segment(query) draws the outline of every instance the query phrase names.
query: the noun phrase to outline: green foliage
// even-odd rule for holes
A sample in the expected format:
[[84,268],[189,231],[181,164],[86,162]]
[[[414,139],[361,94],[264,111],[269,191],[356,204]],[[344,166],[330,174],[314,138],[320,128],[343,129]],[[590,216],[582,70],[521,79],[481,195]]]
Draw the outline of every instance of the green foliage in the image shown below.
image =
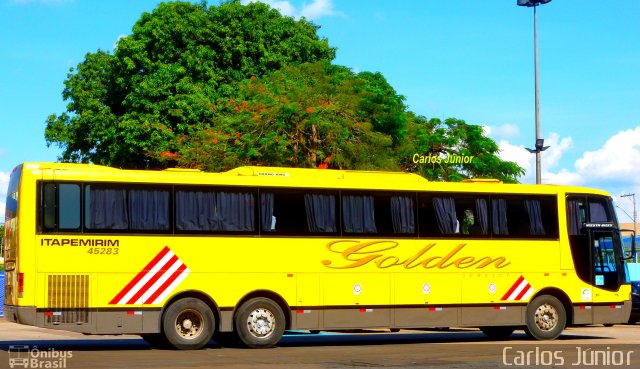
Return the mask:
[[[432,180],[458,181],[468,177],[493,177],[512,183],[524,170],[514,163],[499,160],[497,143],[483,135],[482,128],[453,118],[442,121],[417,116],[407,110],[403,96],[399,95],[380,73],[363,72],[356,74],[344,67],[331,65],[336,50],[317,34],[318,26],[307,21],[286,17],[262,3],[243,5],[237,0],[214,6],[181,2],[161,3],[152,13],[144,13],[134,26],[132,35],[120,39],[114,53],[99,51],[87,54],[85,60],[67,75],[63,97],[69,102],[66,113],[48,116],[45,137],[48,144],[56,144],[63,149],[61,160],[68,162],[88,162],[126,168],[162,168],[176,166],[218,171],[246,164],[322,168],[405,170],[417,172]],[[474,156],[472,162],[457,164],[418,164],[413,161],[415,154]]]
[[86,59],[67,75],[63,97],[70,102],[65,113],[49,116],[44,136],[48,144],[56,144],[64,149],[61,157],[62,161],[91,162],[121,167],[156,167],[162,165],[148,152],[176,141],[185,134],[190,135],[199,124],[210,120],[213,114],[201,102],[212,102],[235,95],[237,82],[253,76],[263,76],[286,65],[334,59],[336,50],[317,35],[318,26],[306,21],[283,16],[263,3],[253,3],[243,6],[237,0],[210,7],[183,2],[162,3],[151,13],[144,13],[134,26],[132,35],[120,39],[114,54],[102,51],[87,54]]
[[357,75],[365,81],[364,90],[369,93],[363,101],[360,108],[370,119],[373,126],[376,131],[387,134],[391,136],[396,145],[403,140],[406,134],[407,116],[406,111],[406,107],[403,102],[405,96],[398,95],[394,89],[390,86],[384,77],[379,73],[363,72]]
[[[426,118],[409,114],[408,133],[407,139],[398,151],[400,164],[405,170],[414,171],[431,180],[446,181],[459,181],[466,178],[495,178],[507,183],[517,183],[516,178],[524,174],[524,169],[515,163],[502,160],[498,157],[499,147],[493,140],[485,136],[482,127],[477,125],[469,125],[465,121],[453,118],[447,119],[443,122],[435,118],[427,120]],[[428,163],[415,163],[413,158],[416,154],[426,157],[461,157],[472,158],[469,162],[456,164],[447,163],[443,160],[438,162]]]
[[238,98],[220,101],[216,105],[206,104],[208,108],[219,114],[199,131],[178,142],[172,153],[155,153],[180,166],[192,167],[200,165],[209,170],[217,171],[247,164],[304,167],[320,167],[366,169],[399,169],[393,158],[392,136],[375,130],[369,112],[379,109],[375,93],[366,88],[368,81],[358,77],[346,68],[332,65],[327,62],[318,62],[284,68],[264,78],[252,78],[239,85]]

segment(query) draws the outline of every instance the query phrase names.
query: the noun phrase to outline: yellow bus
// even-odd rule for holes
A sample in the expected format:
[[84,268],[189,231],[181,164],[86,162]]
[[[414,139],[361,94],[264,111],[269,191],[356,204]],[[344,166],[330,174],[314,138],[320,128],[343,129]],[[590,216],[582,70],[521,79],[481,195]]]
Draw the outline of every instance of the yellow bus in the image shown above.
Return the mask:
[[567,325],[624,323],[629,319],[631,290],[626,278],[620,232],[609,194],[579,187],[504,184],[493,180],[471,180],[461,183],[430,182],[415,174],[400,173],[261,167],[242,167],[218,174],[193,170],[138,171],[82,164],[23,163],[11,173],[6,206],[5,267],[7,280],[3,313],[10,322],[94,334],[139,334],[149,342],[196,350],[213,338],[222,341],[236,339],[248,347],[268,347],[277,344],[286,330],[416,329],[434,327],[477,327],[490,337],[503,338],[520,328],[534,339],[556,339]]

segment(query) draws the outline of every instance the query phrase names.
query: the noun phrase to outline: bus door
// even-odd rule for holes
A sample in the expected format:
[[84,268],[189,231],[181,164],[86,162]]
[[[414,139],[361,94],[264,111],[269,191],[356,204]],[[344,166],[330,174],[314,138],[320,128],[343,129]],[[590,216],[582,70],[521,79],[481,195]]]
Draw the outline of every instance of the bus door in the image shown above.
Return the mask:
[[624,258],[621,252],[621,248],[619,232],[612,227],[606,230],[601,228],[602,224],[595,224],[599,228],[593,228],[594,224],[586,223],[585,226],[589,235],[592,257],[592,269],[591,284],[596,287],[611,291],[617,291],[622,284],[625,283]]
[[569,240],[575,269],[580,279],[594,287],[592,296],[591,291],[585,292],[583,301],[589,301],[593,297],[592,302],[598,302],[598,288],[610,291],[617,291],[621,285],[625,283],[624,261],[620,233],[616,226],[617,222],[613,210],[611,199],[600,196],[593,196],[573,195],[567,197],[567,217]]

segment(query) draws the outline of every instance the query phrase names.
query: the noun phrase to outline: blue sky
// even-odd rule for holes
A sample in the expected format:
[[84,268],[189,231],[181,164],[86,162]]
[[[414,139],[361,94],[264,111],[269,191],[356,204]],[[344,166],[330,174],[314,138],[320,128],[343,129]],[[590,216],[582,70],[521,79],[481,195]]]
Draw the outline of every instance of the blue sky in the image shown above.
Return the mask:
[[[516,0],[467,1],[417,0],[398,1],[366,0],[264,0],[286,15],[306,18],[321,26],[319,33],[338,49],[334,63],[347,66],[356,71],[380,71],[405,99],[411,110],[421,115],[440,118],[454,117],[486,127],[488,134],[500,144],[503,158],[517,162],[528,170],[521,182],[533,184],[535,176],[533,157],[523,147],[532,147],[534,140],[533,9],[516,6]],[[614,195],[635,191],[640,198],[640,177],[635,173],[640,157],[640,17],[640,1],[614,1],[554,0],[538,9],[541,135],[552,148],[543,153],[543,183],[573,184],[605,189]],[[64,112],[67,102],[62,100],[63,83],[69,70],[83,60],[86,53],[98,50],[112,50],[118,38],[130,34],[132,26],[142,13],[153,11],[158,1],[0,0],[0,23],[3,29],[0,47],[0,200],[4,201],[9,173],[16,164],[26,161],[55,161],[61,150],[55,147],[47,148],[44,139],[45,118],[49,115]],[[629,210],[630,201],[621,198],[619,204]]]

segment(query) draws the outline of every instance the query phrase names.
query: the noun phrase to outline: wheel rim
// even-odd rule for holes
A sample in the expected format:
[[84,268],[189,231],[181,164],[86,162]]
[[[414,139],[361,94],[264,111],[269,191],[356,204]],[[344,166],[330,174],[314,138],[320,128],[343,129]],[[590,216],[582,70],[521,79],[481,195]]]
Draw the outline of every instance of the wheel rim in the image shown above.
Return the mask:
[[558,323],[558,313],[555,307],[549,304],[543,304],[536,309],[535,314],[535,323],[538,328],[545,331],[549,331],[555,328]]
[[190,309],[181,312],[176,318],[175,325],[176,331],[181,338],[186,339],[194,339],[198,337],[203,332],[204,324],[204,316],[198,311]]
[[274,331],[277,323],[274,314],[270,310],[263,308],[257,308],[250,313],[247,318],[247,324],[249,332],[256,338],[265,338],[271,335]]

